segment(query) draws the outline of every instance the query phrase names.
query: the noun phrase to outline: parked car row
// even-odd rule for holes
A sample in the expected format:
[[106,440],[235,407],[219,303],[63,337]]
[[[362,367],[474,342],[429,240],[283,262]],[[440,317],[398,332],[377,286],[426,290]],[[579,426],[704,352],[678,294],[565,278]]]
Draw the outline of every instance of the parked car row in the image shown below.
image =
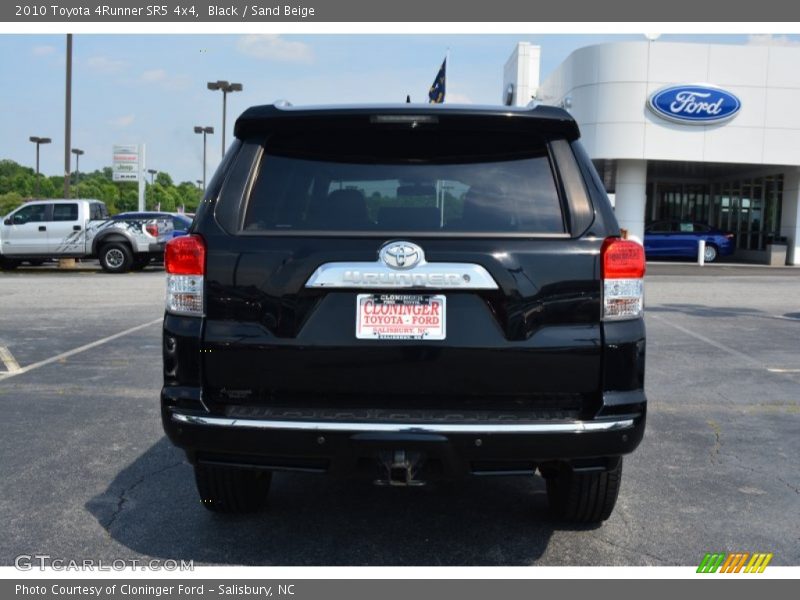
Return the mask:
[[43,264],[46,260],[64,258],[96,258],[105,272],[118,273],[142,269],[154,260],[163,260],[165,243],[177,235],[185,235],[192,221],[186,216],[162,212],[130,213],[110,217],[104,202],[92,199],[48,200],[28,202],[7,215],[0,226],[0,267],[4,270],[14,269],[24,262],[34,265]]

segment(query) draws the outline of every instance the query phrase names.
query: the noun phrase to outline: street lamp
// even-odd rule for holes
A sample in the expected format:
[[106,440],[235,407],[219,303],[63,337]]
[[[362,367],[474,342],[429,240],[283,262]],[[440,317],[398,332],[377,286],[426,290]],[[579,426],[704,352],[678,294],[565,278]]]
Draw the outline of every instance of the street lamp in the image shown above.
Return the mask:
[[208,89],[213,91],[220,90],[223,92],[223,105],[222,128],[222,155],[224,158],[225,151],[226,129],[226,101],[227,93],[233,92],[242,91],[243,87],[241,83],[229,83],[228,81],[220,80],[215,82],[208,82],[207,85]]
[[32,136],[28,139],[32,142],[36,144],[36,168],[35,191],[35,197],[39,197],[39,169],[40,145],[45,144],[51,143],[51,138]]
[[214,134],[214,128],[209,126],[204,127],[198,126],[194,126],[194,133],[203,135],[203,168],[202,189],[205,190],[206,186],[206,138],[207,134]]
[[81,155],[86,154],[82,149],[74,148],[70,151],[76,155],[76,179],[75,184],[77,189],[79,182],[79,159]]
[[199,189],[204,189],[202,188],[203,182],[203,181],[199,179],[197,180],[196,181],[197,185]]

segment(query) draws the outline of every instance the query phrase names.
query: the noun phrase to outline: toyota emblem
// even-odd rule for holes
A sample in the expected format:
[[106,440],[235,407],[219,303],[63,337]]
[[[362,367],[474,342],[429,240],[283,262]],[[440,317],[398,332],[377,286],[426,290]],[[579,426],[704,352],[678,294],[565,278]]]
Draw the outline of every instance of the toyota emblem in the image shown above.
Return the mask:
[[410,269],[416,266],[422,261],[424,256],[422,248],[417,245],[410,242],[402,241],[387,243],[380,251],[380,259],[389,267],[395,269]]

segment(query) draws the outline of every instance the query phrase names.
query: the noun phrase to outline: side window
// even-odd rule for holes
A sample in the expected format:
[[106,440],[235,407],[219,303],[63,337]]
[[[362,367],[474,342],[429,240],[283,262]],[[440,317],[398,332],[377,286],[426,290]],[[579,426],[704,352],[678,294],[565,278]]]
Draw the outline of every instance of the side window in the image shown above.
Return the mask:
[[696,223],[694,224],[693,225],[693,231],[696,233],[706,233],[710,231],[710,227],[706,225],[697,223]]
[[674,231],[673,224],[669,222],[662,221],[653,223],[648,229],[649,232],[657,234],[664,233],[668,233]]
[[76,221],[78,218],[78,204],[55,204],[53,207],[53,212],[52,221]]
[[45,221],[47,205],[43,204],[38,204],[36,205],[32,205],[26,206],[17,211],[13,216],[13,223],[16,225],[21,225],[30,222],[41,222]]
[[680,223],[679,231],[682,233],[691,233],[695,231],[693,223],[687,223],[681,222],[683,223]]

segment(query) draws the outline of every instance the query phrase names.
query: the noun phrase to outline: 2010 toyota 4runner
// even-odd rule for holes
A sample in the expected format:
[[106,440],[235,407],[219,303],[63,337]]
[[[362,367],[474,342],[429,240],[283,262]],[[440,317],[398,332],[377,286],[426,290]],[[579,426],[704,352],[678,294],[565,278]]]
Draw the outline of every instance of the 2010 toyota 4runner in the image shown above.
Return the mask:
[[417,485],[436,478],[469,475],[543,475],[550,505],[561,519],[583,522],[602,521],[612,512],[621,482],[622,456],[638,447],[645,427],[643,290],[644,258],[640,244],[623,239],[603,187],[579,142],[578,126],[566,111],[552,107],[532,108],[427,106],[305,107],[265,106],[250,108],[236,121],[235,141],[210,184],[189,236],[173,239],[166,249],[167,299],[164,327],[162,413],[165,431],[193,462],[200,499],[210,511],[252,511],[264,506],[272,471],[364,472],[386,485]]

